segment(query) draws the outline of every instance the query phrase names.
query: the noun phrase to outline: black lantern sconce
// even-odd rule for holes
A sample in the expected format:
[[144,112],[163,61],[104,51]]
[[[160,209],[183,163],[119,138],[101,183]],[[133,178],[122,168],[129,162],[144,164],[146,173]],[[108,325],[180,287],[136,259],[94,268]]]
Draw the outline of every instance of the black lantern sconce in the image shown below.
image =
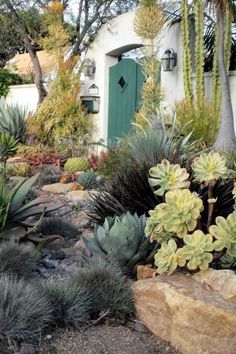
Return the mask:
[[173,71],[177,64],[177,53],[175,53],[173,49],[167,49],[164,53],[163,57],[161,59],[162,64],[164,71],[169,72]]
[[87,77],[91,79],[93,79],[95,75],[96,71],[96,64],[94,59],[86,59],[84,63],[84,69],[83,67],[84,75]]

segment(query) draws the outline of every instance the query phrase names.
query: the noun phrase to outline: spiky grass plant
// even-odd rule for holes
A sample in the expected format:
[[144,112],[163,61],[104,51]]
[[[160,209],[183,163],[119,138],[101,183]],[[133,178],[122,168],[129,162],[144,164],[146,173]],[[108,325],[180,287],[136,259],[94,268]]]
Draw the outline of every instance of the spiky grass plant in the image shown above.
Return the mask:
[[66,221],[59,217],[45,217],[38,226],[37,231],[44,235],[60,235],[66,238],[74,239],[78,239],[81,233],[81,231],[78,226]]
[[7,242],[2,242],[0,245],[0,275],[6,274],[15,276],[18,278],[22,278],[29,279],[33,277],[33,271],[36,269],[39,256],[38,252],[33,249],[29,246],[11,241]]
[[91,295],[91,315],[95,315],[101,312],[108,312],[110,316],[121,319],[123,319],[134,314],[135,312],[133,295],[129,284],[126,279],[122,275],[122,273],[118,265],[114,263],[109,263],[98,257],[91,259],[86,268],[83,269],[71,279],[72,283],[87,290]]
[[52,309],[53,320],[56,325],[63,326],[71,326],[77,328],[83,325],[88,322],[89,318],[89,314],[91,305],[91,295],[89,291],[85,288],[80,286],[74,282],[68,280],[64,280],[60,282],[46,282],[42,282],[39,286],[39,291],[47,300],[49,302]]
[[40,337],[41,331],[51,324],[52,319],[51,312],[52,314],[51,307],[47,300],[31,285],[22,280],[18,280],[15,278],[6,276],[2,276],[0,279],[0,335],[0,339],[8,338],[8,342],[12,344],[14,348],[14,353],[19,353],[21,344],[22,341],[31,340],[29,341],[36,340]]

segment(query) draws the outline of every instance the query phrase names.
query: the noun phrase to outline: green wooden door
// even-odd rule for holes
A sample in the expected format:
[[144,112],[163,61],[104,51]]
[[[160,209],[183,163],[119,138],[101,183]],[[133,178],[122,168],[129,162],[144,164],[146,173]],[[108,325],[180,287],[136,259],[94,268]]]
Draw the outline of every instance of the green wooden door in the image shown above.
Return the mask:
[[120,137],[129,132],[135,113],[139,109],[141,90],[144,80],[144,76],[140,65],[131,59],[124,59],[110,68],[109,75],[109,102],[108,125],[108,140],[113,142],[115,138]]

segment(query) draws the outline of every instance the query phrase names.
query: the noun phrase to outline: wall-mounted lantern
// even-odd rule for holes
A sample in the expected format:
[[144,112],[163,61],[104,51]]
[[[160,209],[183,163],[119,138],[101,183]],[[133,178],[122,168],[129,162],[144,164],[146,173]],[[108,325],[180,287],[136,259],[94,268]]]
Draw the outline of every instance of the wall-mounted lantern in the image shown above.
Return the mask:
[[94,59],[86,59],[83,66],[83,71],[85,76],[91,79],[93,79],[95,75],[96,71],[96,63]]
[[174,70],[174,68],[177,64],[177,53],[172,49],[167,49],[164,53],[163,57],[161,59],[162,64],[164,71],[165,71],[169,72]]
[[100,97],[96,96],[82,96],[81,98],[82,102],[86,108],[88,112],[88,113],[92,113],[94,114],[99,113],[100,105]]

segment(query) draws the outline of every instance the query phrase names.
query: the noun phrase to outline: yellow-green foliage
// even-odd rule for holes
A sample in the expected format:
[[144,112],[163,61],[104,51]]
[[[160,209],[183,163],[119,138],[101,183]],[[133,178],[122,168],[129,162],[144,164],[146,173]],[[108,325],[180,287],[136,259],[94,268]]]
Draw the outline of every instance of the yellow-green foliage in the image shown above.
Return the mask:
[[163,90],[162,90],[159,82],[160,68],[160,63],[157,59],[158,45],[159,36],[166,22],[166,17],[160,4],[152,0],[142,0],[136,14],[135,18],[134,29],[138,36],[144,40],[145,44],[142,50],[143,54],[143,58],[140,62],[144,73],[145,81],[142,88],[141,97],[141,107],[135,118],[135,123],[145,129],[151,121],[156,117],[158,107],[163,96]]
[[203,0],[195,0],[194,10],[195,14],[195,31],[196,35],[195,50],[195,60],[196,82],[196,97],[198,105],[199,110],[202,106],[204,103],[204,90],[205,92],[204,85],[204,9]]
[[92,121],[90,115],[88,115],[79,97],[80,85],[80,74],[75,72],[74,68],[78,61],[77,56],[70,60],[64,61],[64,54],[65,50],[69,44],[69,34],[64,26],[61,13],[53,10],[53,6],[61,7],[56,0],[45,15],[45,24],[47,25],[48,35],[42,39],[41,44],[45,50],[56,57],[57,61],[57,75],[55,80],[50,83],[48,95],[36,112],[31,130],[39,136],[41,142],[52,146],[60,144],[65,139],[73,140],[75,142],[79,140],[85,135],[91,132],[92,128]]
[[203,153],[198,157],[195,158],[193,163],[192,166],[194,173],[195,180],[206,185],[213,183],[220,179],[227,179],[229,175],[228,168],[227,170],[226,163],[226,157],[216,152],[212,151],[208,153]]
[[7,173],[13,176],[18,176],[27,177],[30,172],[30,165],[27,163],[21,163],[13,167],[9,168],[7,171]]
[[232,256],[236,256],[236,212],[231,213],[226,219],[220,216],[216,218],[216,225],[212,225],[209,230],[216,240],[214,243],[214,246],[216,251],[220,251],[224,249],[225,248],[227,248],[227,253]]
[[152,178],[149,178],[149,183],[151,187],[159,186],[159,189],[154,192],[161,197],[166,191],[185,188],[188,188],[190,184],[188,180],[189,175],[185,168],[181,168],[179,164],[173,165],[175,164],[170,164],[169,160],[163,160],[161,163],[150,169],[149,173]]
[[213,104],[206,101],[204,101],[200,108],[196,100],[190,100],[184,99],[176,104],[175,108],[177,119],[178,124],[184,127],[182,131],[185,136],[192,132],[192,136],[193,140],[200,140],[204,146],[211,146],[215,140],[219,125],[219,119],[215,115]]
[[159,273],[168,273],[168,275],[172,274],[176,269],[178,266],[182,267],[185,265],[186,261],[179,252],[175,240],[171,239],[167,243],[163,243],[161,247],[155,256],[155,264],[157,267]]
[[85,158],[81,157],[76,157],[78,158],[69,158],[65,164],[64,166],[64,170],[70,172],[86,171],[89,170],[90,167],[88,162]]
[[149,212],[150,216],[151,217],[147,220],[147,224],[145,232],[147,236],[151,237],[154,240],[159,238],[163,231],[168,232],[174,233],[181,238],[189,232],[194,231],[197,225],[197,221],[203,208],[203,202],[196,194],[192,193],[187,189],[177,190],[170,191],[166,193],[166,202],[161,204],[157,205],[155,209]]
[[209,266],[213,259],[213,255],[210,252],[214,251],[213,237],[209,234],[205,234],[200,230],[196,230],[193,234],[184,236],[184,240],[185,246],[179,249],[179,255],[183,259],[188,260],[187,266],[190,270],[194,270],[198,268],[198,267],[202,270],[206,270]]

